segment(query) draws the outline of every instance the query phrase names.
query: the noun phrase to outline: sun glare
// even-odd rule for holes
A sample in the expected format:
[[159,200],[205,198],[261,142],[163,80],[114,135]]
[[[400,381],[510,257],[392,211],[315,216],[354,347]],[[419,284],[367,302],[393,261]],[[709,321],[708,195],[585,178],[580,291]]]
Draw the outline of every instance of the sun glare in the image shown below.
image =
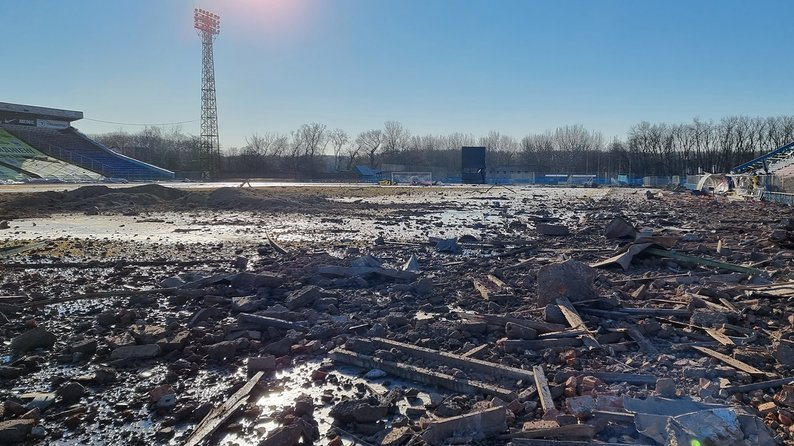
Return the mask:
[[265,36],[273,38],[285,38],[294,37],[310,31],[312,19],[317,9],[322,7],[320,2],[314,2],[309,0],[211,0],[200,3],[206,4],[207,8],[218,12],[222,18],[222,33],[224,28],[223,23],[239,32],[252,36]]

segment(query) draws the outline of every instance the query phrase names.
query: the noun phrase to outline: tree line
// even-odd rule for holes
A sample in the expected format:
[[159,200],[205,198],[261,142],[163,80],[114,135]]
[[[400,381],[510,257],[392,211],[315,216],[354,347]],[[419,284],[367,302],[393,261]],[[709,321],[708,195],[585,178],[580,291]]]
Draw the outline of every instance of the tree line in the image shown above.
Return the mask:
[[[587,129],[580,125],[563,126],[543,133],[529,134],[520,139],[494,131],[482,136],[464,133],[414,135],[398,121],[387,121],[382,127],[351,134],[340,128],[331,129],[320,123],[307,123],[288,133],[267,132],[251,134],[242,146],[222,149],[221,176],[313,178],[349,172],[357,165],[367,165],[376,169],[384,165],[405,165],[410,170],[441,170],[460,173],[460,147],[465,146],[484,146],[488,148],[486,161],[491,170],[497,167],[514,167],[538,173],[593,174],[604,176],[627,174],[634,177],[650,175],[682,175],[706,172],[723,172],[794,140],[794,116],[764,117],[730,116],[713,122],[695,118],[691,122],[676,124],[641,122],[631,126],[623,139],[617,138],[608,141],[601,132]],[[126,155],[175,171],[197,171],[203,168],[198,136],[184,134],[179,128],[167,130],[157,127],[148,127],[137,133],[119,131],[92,136],[99,142]]]

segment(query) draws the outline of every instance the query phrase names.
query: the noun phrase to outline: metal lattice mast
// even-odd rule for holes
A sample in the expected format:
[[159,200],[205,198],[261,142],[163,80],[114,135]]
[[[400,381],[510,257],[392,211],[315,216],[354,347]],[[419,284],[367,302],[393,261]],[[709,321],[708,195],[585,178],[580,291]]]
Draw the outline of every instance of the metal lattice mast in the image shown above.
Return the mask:
[[202,169],[214,174],[218,171],[220,162],[220,149],[218,128],[216,94],[213,49],[213,41],[219,33],[220,20],[219,16],[203,9],[194,9],[194,23],[202,42],[202,95],[200,149]]

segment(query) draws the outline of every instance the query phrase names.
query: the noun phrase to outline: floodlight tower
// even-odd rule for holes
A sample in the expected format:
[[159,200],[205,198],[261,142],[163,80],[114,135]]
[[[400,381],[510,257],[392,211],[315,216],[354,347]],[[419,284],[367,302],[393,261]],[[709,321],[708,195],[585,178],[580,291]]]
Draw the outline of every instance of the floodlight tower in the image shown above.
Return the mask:
[[220,162],[220,151],[218,129],[216,95],[213,50],[213,42],[220,30],[220,16],[203,9],[195,8],[194,13],[194,26],[202,42],[202,95],[200,147],[202,168],[210,172],[213,176],[218,171]]

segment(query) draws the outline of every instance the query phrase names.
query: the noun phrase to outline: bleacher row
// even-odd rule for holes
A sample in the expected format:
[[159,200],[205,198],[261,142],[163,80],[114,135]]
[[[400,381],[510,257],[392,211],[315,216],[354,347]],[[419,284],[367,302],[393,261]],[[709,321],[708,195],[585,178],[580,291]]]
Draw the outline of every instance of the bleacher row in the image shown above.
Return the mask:
[[103,180],[102,175],[58,159],[48,156],[15,137],[4,129],[0,128],[0,179],[4,182],[60,181],[79,182],[94,182]]
[[13,124],[0,124],[0,139],[5,134],[12,147],[27,147],[17,153],[0,153],[0,180],[23,181],[35,179],[84,182],[85,181],[101,181],[105,179],[146,180],[165,180],[174,178],[173,172],[118,154],[93,141],[73,128],[55,129]]

